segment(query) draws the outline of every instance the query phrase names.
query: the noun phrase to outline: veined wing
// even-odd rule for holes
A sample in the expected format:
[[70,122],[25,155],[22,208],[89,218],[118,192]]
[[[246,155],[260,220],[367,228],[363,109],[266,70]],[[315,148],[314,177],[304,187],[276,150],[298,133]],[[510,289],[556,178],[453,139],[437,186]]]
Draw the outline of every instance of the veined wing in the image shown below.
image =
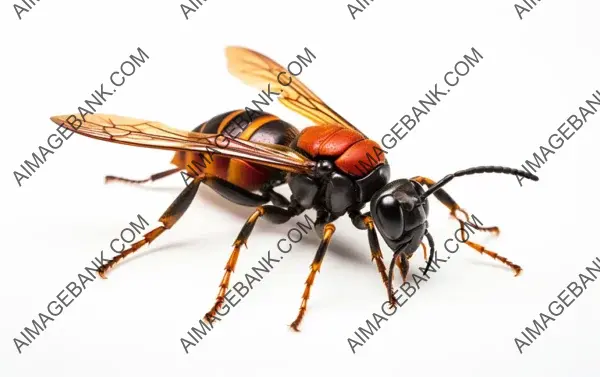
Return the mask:
[[[71,115],[51,116],[52,121],[68,129],[85,136],[110,142],[131,145],[141,147],[179,151],[206,152],[233,158],[238,158],[251,162],[276,168],[285,171],[296,173],[311,173],[315,165],[315,162],[286,146],[253,142],[229,137],[221,134],[208,134],[184,131],[172,128],[159,122],[149,121],[115,115],[103,114],[86,115],[84,119]],[[71,122],[67,122],[68,117]]]
[[282,93],[278,98],[281,103],[292,110],[319,124],[337,124],[355,131],[366,137],[363,133],[331,108],[296,77],[292,77],[283,67],[271,59],[255,51],[241,47],[229,47],[225,49],[228,62],[228,69],[230,73],[244,82],[260,90],[266,89],[269,83],[274,92]]

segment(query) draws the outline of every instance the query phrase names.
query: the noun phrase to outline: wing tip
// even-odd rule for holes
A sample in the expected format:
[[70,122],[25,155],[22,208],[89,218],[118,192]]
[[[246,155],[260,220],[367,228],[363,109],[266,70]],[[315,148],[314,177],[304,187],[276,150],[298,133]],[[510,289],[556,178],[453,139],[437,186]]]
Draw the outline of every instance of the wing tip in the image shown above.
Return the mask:
[[237,51],[243,50],[244,48],[240,46],[234,45],[230,46],[226,46],[224,50],[225,51],[225,55],[228,59],[229,58]]
[[226,52],[230,51],[241,50],[248,50],[248,48],[238,45],[228,45],[230,46],[226,46],[225,49]]
[[50,119],[53,122],[58,125],[62,125],[65,121],[67,117],[68,116],[62,115],[57,115],[55,116],[51,116]]
[[51,121],[60,126],[70,129],[74,129],[76,130],[80,126],[74,127],[74,124],[75,120],[79,120],[80,123],[85,122],[85,118],[82,118],[77,115],[73,114],[69,114],[71,115],[59,115],[51,116],[50,119]]
[[226,46],[225,50],[225,54],[228,59],[231,60],[234,58],[239,57],[241,53],[242,54],[253,54],[261,57],[265,57],[265,56],[257,51],[254,50],[243,46],[237,45],[232,45],[230,46]]

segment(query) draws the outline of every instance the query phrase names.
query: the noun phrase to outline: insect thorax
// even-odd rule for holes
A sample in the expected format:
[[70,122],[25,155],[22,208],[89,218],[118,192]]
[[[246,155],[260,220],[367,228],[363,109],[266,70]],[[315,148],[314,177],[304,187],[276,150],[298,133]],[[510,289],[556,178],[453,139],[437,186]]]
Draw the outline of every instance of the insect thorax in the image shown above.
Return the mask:
[[338,217],[351,210],[362,208],[380,188],[384,187],[389,180],[390,174],[389,165],[385,162],[379,165],[367,175],[361,178],[353,177],[340,171],[330,160],[319,160],[319,164],[326,164],[332,167],[329,172],[319,177],[300,174],[289,174],[288,183],[292,192],[292,197],[304,208],[308,209],[313,208],[318,210],[322,209]]

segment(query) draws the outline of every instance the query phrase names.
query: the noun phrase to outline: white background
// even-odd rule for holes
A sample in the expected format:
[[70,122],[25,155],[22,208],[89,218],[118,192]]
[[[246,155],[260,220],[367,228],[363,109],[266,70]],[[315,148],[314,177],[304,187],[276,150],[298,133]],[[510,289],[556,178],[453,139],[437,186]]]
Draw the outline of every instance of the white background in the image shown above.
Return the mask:
[[[139,46],[151,57],[98,111],[160,121],[189,130],[218,113],[247,106],[259,93],[228,74],[223,51],[227,45],[241,45],[260,51],[285,65],[307,47],[318,57],[299,77],[328,103],[377,141],[474,46],[485,57],[388,156],[394,178],[422,175],[437,179],[457,169],[490,164],[520,167],[600,85],[597,19],[600,6],[592,0],[543,2],[520,20],[511,1],[376,1],[353,21],[344,1],[211,0],[186,21],[176,1],[42,1],[19,21],[9,1],[2,2],[0,12],[3,135],[1,167],[2,206],[0,368],[1,376],[158,376],[162,375],[275,376],[414,374],[456,376],[596,376],[600,334],[598,320],[600,284],[595,281],[521,356],[513,341],[597,255],[597,141],[600,118],[595,114],[539,171],[540,181],[519,185],[514,177],[493,175],[459,178],[446,187],[453,197],[488,225],[499,225],[503,233],[496,239],[478,233],[477,240],[525,268],[522,276],[514,278],[510,270],[465,246],[354,355],[346,340],[387,299],[375,266],[371,263],[366,232],[356,231],[346,217],[336,223],[336,233],[315,284],[300,334],[286,327],[297,315],[304,283],[319,240],[314,233],[299,245],[187,355],[179,340],[212,305],[234,239],[252,209],[230,205],[204,186],[188,212],[173,229],[109,274],[107,281],[96,280],[20,355],[12,341],[54,298],[139,213],[153,225],[184,185],[178,174],[145,187],[102,184],[106,173],[140,179],[168,168],[172,153],[111,144],[74,135],[20,188],[12,174],[56,129],[49,116],[74,112]],[[260,221],[241,256],[231,283],[238,282],[296,221],[278,227]],[[430,229],[440,247],[457,227],[441,204],[431,200]],[[302,128],[310,123],[276,103],[267,109]],[[384,247],[386,263],[392,254]]]

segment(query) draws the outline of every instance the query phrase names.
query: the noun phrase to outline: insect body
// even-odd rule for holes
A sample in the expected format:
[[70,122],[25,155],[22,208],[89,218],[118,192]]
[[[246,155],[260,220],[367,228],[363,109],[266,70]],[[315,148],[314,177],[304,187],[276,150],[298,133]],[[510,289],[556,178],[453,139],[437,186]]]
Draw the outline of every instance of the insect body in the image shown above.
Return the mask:
[[[429,195],[434,195],[460,224],[463,241],[474,249],[506,264],[518,275],[521,267],[465,238],[465,225],[484,231],[499,233],[498,227],[480,227],[468,221],[468,215],[442,187],[456,177],[482,173],[505,173],[538,181],[536,176],[524,171],[495,166],[471,168],[448,175],[438,182],[422,176],[390,181],[390,168],[379,146],[333,110],[296,78],[279,78],[288,74],[284,68],[265,56],[245,48],[231,47],[226,50],[230,73],[261,90],[268,85],[275,91],[279,91],[281,103],[311,120],[316,124],[299,132],[295,127],[271,114],[256,112],[251,116],[242,109],[218,115],[189,132],[171,128],[161,123],[105,114],[86,115],[85,119],[57,116],[51,118],[54,122],[85,136],[112,142],[142,147],[172,150],[176,152],[172,160],[175,168],[155,174],[143,181],[107,176],[106,181],[121,181],[129,183],[150,182],[184,170],[194,178],[160,217],[161,225],[147,233],[142,240],[132,245],[98,270],[101,277],[121,260],[152,241],[175,225],[189,206],[201,184],[208,185],[226,199],[241,205],[256,207],[238,234],[225,268],[215,303],[204,318],[210,322],[224,302],[226,292],[242,246],[246,243],[259,217],[279,225],[309,209],[317,210],[315,229],[321,240],[310,269],[298,315],[290,326],[297,331],[305,313],[312,285],[321,265],[335,230],[333,221],[347,214],[356,228],[367,231],[372,258],[377,267],[391,303],[395,303],[392,293],[393,270],[397,265],[404,281],[409,269],[409,260],[421,245],[427,258],[427,250],[423,240],[427,239],[430,251],[425,272],[429,269],[435,253],[433,237],[428,230]],[[377,235],[378,231],[394,254],[386,271]],[[288,184],[292,193],[289,199],[273,190],[284,183]],[[457,214],[467,216],[463,221]]]
[[[316,162],[315,173],[312,177],[305,174],[291,174],[289,181],[290,187],[293,195],[304,209],[313,208],[326,211],[334,217],[338,217],[353,209],[357,210],[363,207],[375,192],[386,184],[389,179],[389,166],[383,157],[383,153],[376,155],[372,165],[364,164],[365,156],[371,156],[372,150],[382,150],[377,144],[358,133],[336,125],[306,127],[292,145],[294,149],[313,158]],[[359,169],[359,163],[366,165],[368,170]]]
[[[262,165],[248,162],[243,159],[233,159],[226,156],[217,155],[213,156],[209,153],[202,153],[181,151],[176,153],[171,162],[182,170],[187,170],[188,175],[195,176],[200,173],[217,177],[249,192],[260,191],[267,200],[274,192],[270,189],[285,182],[285,172],[277,169]],[[192,132],[226,135],[248,141],[288,146],[295,140],[299,133],[295,127],[273,115],[262,112],[247,112],[242,109],[221,114],[195,128]],[[242,195],[230,194],[216,184],[212,187],[219,193],[234,202],[241,204],[248,202]],[[264,203],[247,203],[254,206]]]

